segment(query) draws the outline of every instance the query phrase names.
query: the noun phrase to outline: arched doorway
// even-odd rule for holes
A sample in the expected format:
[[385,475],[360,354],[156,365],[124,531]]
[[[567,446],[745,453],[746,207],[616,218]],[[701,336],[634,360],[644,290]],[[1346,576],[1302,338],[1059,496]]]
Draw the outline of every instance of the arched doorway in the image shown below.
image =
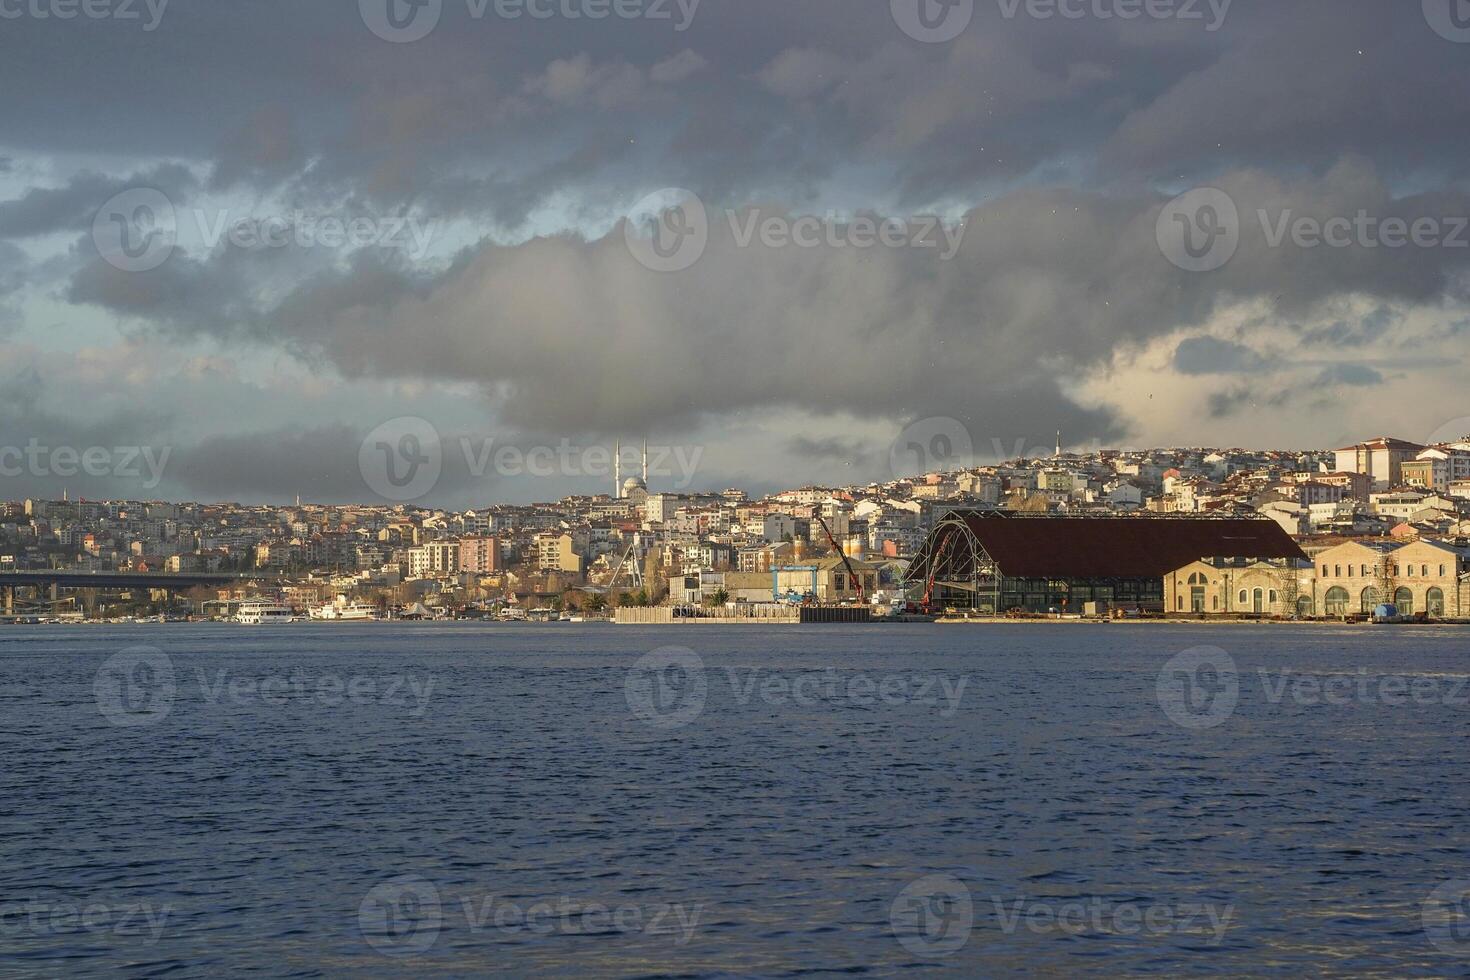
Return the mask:
[[1401,587],[1396,590],[1394,594],[1394,603],[1400,615],[1411,615],[1414,611],[1414,599],[1412,591],[1406,587]]
[[1297,602],[1297,615],[1301,617],[1309,617],[1314,614],[1313,601],[1310,596],[1300,596]]
[[1348,614],[1349,594],[1345,588],[1339,587],[1333,587],[1325,594],[1325,611],[1328,616],[1342,616]]
[[1190,600],[1192,613],[1201,613],[1205,612],[1205,588],[1207,580],[1205,575],[1201,573],[1192,573],[1187,580],[1190,587]]
[[1436,617],[1443,617],[1445,613],[1444,606],[1444,595],[1443,590],[1437,587],[1433,587],[1428,590],[1426,597],[1426,609],[1429,616]]
[[1265,598],[1264,589],[1257,587],[1252,592],[1252,609],[1253,613],[1259,615],[1264,613],[1265,609]]
[[1361,603],[1360,610],[1365,613],[1372,614],[1383,601],[1382,593],[1375,586],[1368,586],[1361,592]]

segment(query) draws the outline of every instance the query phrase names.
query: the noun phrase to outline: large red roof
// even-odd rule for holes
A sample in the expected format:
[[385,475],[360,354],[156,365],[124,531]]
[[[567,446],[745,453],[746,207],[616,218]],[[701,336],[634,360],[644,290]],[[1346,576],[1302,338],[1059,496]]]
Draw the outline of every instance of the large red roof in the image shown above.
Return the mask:
[[1306,555],[1275,520],[1254,518],[1136,517],[1105,518],[1023,517],[975,511],[957,512],[1007,577],[1058,578],[1160,577],[1201,558],[1306,559]]

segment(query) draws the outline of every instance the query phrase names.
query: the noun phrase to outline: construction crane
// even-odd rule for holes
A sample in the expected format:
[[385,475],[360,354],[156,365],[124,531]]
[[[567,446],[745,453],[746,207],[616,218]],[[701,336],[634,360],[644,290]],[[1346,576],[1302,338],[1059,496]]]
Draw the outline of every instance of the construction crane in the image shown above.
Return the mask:
[[818,510],[814,515],[823,530],[828,541],[832,548],[842,559],[848,575],[854,583],[859,603],[866,603],[866,596],[861,577],[856,571],[845,551],[839,547],[827,523]]
[[932,557],[925,578],[925,589],[921,604],[921,608],[926,612],[931,610],[934,591],[940,569],[949,556],[952,546],[957,538],[956,534],[952,533],[944,536],[942,543],[936,542],[936,546],[931,553]]

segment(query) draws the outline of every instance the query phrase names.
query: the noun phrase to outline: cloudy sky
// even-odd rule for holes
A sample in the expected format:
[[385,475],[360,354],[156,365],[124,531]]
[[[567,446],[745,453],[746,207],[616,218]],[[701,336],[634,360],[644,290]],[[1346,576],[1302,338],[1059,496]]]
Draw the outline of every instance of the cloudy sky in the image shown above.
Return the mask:
[[1218,445],[1320,448],[1383,433],[1421,441],[1469,417],[1470,257],[1470,4],[1449,0],[350,0],[0,0],[0,494],[332,501],[391,499],[406,483],[375,473],[398,453],[433,461],[437,474],[414,498],[454,507],[549,498],[608,487],[604,454],[577,451],[647,438],[656,449],[654,489],[867,481],[916,466],[920,450],[979,462],[1052,444],[1059,428],[1068,446]]

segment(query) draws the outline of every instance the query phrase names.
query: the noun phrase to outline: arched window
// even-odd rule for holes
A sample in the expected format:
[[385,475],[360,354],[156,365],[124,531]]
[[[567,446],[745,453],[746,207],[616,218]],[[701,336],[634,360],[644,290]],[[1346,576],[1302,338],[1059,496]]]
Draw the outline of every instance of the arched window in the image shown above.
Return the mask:
[[1421,564],[1421,577],[1428,577],[1429,573],[1427,564]]
[[1330,616],[1341,616],[1347,614],[1349,601],[1349,594],[1346,589],[1339,587],[1333,587],[1325,594],[1325,613]]
[[1216,595],[1212,597],[1212,610],[1218,610],[1219,608],[1220,597]]
[[1442,589],[1436,587],[1428,590],[1426,597],[1426,610],[1430,616],[1441,617],[1444,615],[1444,594]]
[[1365,563],[1360,566],[1361,573],[1360,571],[1361,577],[1368,577],[1369,573],[1367,564]]
[[1407,573],[1407,577],[1414,577],[1415,573],[1414,565],[1410,564],[1406,566]]
[[1440,578],[1446,577],[1446,565],[1440,563],[1438,574]]
[[1176,606],[1177,610],[1182,611],[1184,607],[1184,597],[1181,595],[1177,596]]
[[1360,599],[1360,611],[1367,613],[1373,613],[1378,605],[1382,603],[1382,595],[1376,587],[1369,586],[1362,591]]
[[1334,565],[1334,577],[1341,577],[1341,565]]
[[1401,615],[1411,615],[1414,610],[1414,598],[1411,590],[1405,587],[1397,589],[1394,595],[1394,604]]
[[1238,602],[1243,606],[1247,604],[1248,600],[1248,592],[1244,589],[1240,589],[1238,595]]
[[1329,576],[1329,567],[1324,564],[1321,569],[1321,574],[1324,578]]
[[1277,590],[1273,589],[1269,591],[1269,601],[1274,604],[1277,600]]

